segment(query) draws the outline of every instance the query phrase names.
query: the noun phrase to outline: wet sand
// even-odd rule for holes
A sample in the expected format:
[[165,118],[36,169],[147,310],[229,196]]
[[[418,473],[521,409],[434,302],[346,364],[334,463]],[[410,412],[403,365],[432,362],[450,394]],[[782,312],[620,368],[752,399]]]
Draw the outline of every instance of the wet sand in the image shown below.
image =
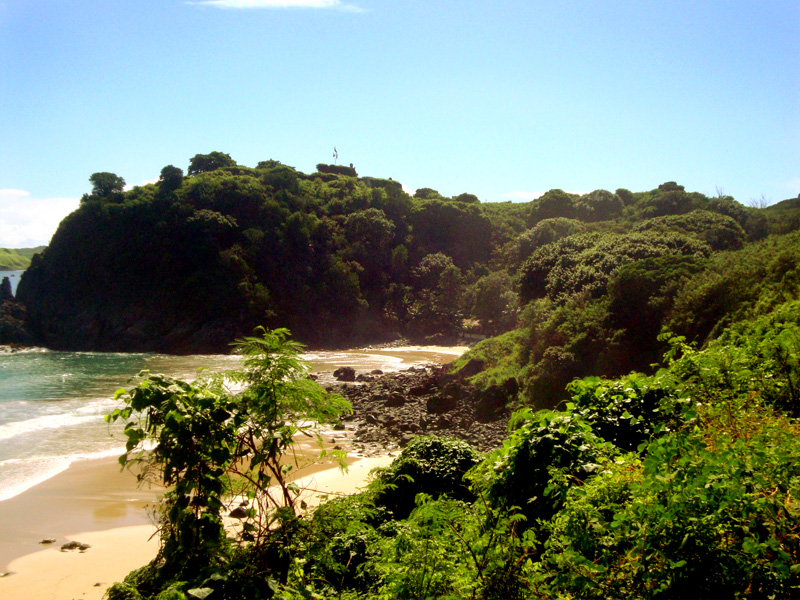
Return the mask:
[[115,457],[101,459],[76,461],[65,471],[10,499],[0,502],[0,571],[6,571],[8,564],[12,559],[43,549],[39,543],[42,539],[55,538],[58,546],[71,540],[68,534],[75,532],[87,532],[149,523],[147,507],[153,506],[163,492],[160,488],[137,487],[136,477],[128,471],[122,471]]
[[[154,525],[148,523],[144,506],[149,501],[141,496],[135,499],[135,478],[127,472],[118,479],[119,467],[114,461],[92,460],[74,466],[67,471],[15,498],[0,504],[3,539],[13,542],[14,538],[5,538],[6,532],[19,536],[16,543],[9,544],[10,551],[34,552],[10,561],[5,570],[12,574],[0,579],[0,597],[9,600],[57,600],[75,598],[100,600],[109,586],[125,577],[130,571],[145,565],[155,557],[159,547]],[[296,480],[301,488],[310,488],[301,496],[312,507],[321,495],[346,494],[354,493],[364,486],[372,469],[390,464],[394,457],[384,455],[353,460],[346,474],[331,465]],[[84,552],[73,551],[61,552],[60,545],[69,539],[92,546]],[[42,531],[49,532],[43,535],[57,538],[57,543],[43,548],[38,543]],[[37,519],[37,511],[44,507],[47,512],[46,519]],[[18,498],[22,500],[10,508],[2,506]],[[149,503],[155,499],[156,491],[151,489]],[[70,494],[69,489],[81,493]]]
[[[164,490],[157,487],[139,487],[135,476],[128,471],[122,471],[115,457],[102,459],[76,461],[67,470],[13,498],[0,502],[0,574],[11,573],[0,579],[0,598],[7,600],[35,600],[71,598],[100,599],[111,584],[153,559],[159,549],[151,512]],[[332,463],[308,465],[294,472],[300,487],[316,490],[304,492],[303,497],[310,506],[316,504],[320,495],[354,493],[364,486],[372,469],[390,464],[394,457],[385,454],[365,457],[348,454],[349,473],[343,474]],[[355,352],[398,361],[404,366],[421,361],[448,362],[462,353],[466,348],[433,348],[408,347],[367,349]],[[328,432],[322,434],[325,447],[337,445],[350,448],[348,432]],[[304,439],[298,443],[301,462],[319,450],[314,440]],[[75,540],[92,546],[84,552],[60,552],[61,544]],[[45,538],[55,538],[55,543],[44,547],[38,543]],[[350,361],[338,359],[336,366],[345,366]]]

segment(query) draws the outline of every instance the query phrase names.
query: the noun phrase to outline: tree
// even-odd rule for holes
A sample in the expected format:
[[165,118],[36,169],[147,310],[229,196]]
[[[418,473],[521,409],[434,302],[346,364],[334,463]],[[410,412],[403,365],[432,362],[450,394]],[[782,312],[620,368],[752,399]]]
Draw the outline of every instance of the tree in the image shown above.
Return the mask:
[[436,253],[425,256],[414,271],[415,300],[409,311],[412,319],[419,330],[429,334],[440,333],[450,333],[457,327],[460,320],[459,310],[463,293],[463,281],[461,271],[453,262],[451,258],[441,253]]
[[490,332],[497,333],[512,329],[515,325],[518,300],[513,288],[512,278],[505,271],[496,271],[485,276],[476,281],[469,289],[467,293],[467,301],[471,314],[482,321]]
[[560,217],[571,218],[575,217],[575,209],[573,197],[560,189],[551,189],[534,202],[534,215],[537,220]]
[[161,171],[159,181],[161,193],[169,193],[179,189],[182,184],[184,175],[182,169],[176,167],[172,165],[166,165]]
[[480,204],[480,200],[473,194],[467,193],[463,193],[459,195],[452,198],[454,201],[459,202],[471,204]]
[[416,190],[413,197],[419,199],[441,199],[442,197],[438,191],[431,188],[421,188]]
[[614,193],[623,201],[624,205],[628,206],[634,202],[634,198],[633,193],[629,190],[625,188],[618,188]]
[[[145,378],[131,390],[119,390],[115,397],[124,403],[105,418],[108,422],[125,421],[126,452],[119,460],[123,466],[142,463],[147,466],[136,475],[140,481],[154,474],[167,489],[161,513],[163,574],[176,579],[205,579],[204,573],[216,560],[223,559],[227,548],[225,528],[222,523],[226,479],[235,478],[246,508],[241,516],[242,527],[235,541],[256,551],[295,517],[300,488],[287,479],[293,465],[301,458],[293,454],[296,434],[317,435],[319,424],[335,422],[351,407],[342,397],[328,393],[308,377],[308,365],[298,358],[303,346],[290,340],[287,329],[268,331],[258,327],[256,335],[236,341],[234,351],[244,357],[243,370],[223,372],[190,383],[161,375],[145,374]],[[152,441],[152,449],[145,453],[144,446]],[[334,452],[334,458],[343,459],[343,453]]]
[[675,181],[670,181],[659,185],[657,189],[664,192],[675,191],[685,191],[685,187],[676,183]]
[[208,154],[196,154],[190,161],[188,172],[189,177],[202,173],[209,172],[225,167],[236,166],[236,163],[229,154],[215,151]]
[[624,202],[619,196],[605,190],[596,190],[581,197],[577,204],[577,209],[583,220],[588,221],[600,221],[609,220],[618,217],[622,212],[624,208]]
[[108,198],[114,195],[122,193],[125,185],[125,180],[114,173],[106,172],[98,172],[91,175],[88,180],[93,184],[92,195],[95,198]]

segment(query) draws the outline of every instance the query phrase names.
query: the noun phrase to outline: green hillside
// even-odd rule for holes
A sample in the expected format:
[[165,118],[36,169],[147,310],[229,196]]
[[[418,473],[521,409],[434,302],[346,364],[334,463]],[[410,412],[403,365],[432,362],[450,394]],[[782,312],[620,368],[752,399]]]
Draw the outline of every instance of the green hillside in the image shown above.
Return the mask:
[[5,271],[22,270],[27,269],[34,254],[42,252],[46,246],[40,246],[33,248],[28,248],[12,249],[0,248],[0,271]]
[[[626,314],[618,300],[634,282],[640,261],[656,261],[660,275],[649,284],[665,288],[638,300],[655,312],[643,322],[651,330],[668,318],[681,281],[705,269],[715,255],[798,227],[797,208],[776,213],[743,206],[730,197],[707,197],[670,181],[648,192],[598,190],[581,196],[555,189],[528,203],[483,203],[467,192],[449,198],[427,187],[410,196],[392,179],[359,176],[354,168],[322,164],[310,175],[271,159],[252,168],[236,164],[226,153],[214,152],[192,158],[187,173],[172,165],[163,168],[159,182],[123,191],[124,181],[114,173],[95,173],[78,209],[63,221],[48,248],[27,272],[17,294],[26,307],[32,332],[46,345],[63,349],[146,350],[175,352],[226,351],[230,341],[260,325],[289,328],[300,341],[316,346],[350,346],[405,337],[418,341],[453,341],[464,333],[493,336],[507,331],[546,327],[525,345],[532,364],[526,374],[554,378],[553,389],[586,370],[583,361],[591,355],[606,374],[624,372],[656,356],[661,346],[650,341],[645,353],[633,350],[645,331]],[[590,329],[575,349],[560,343],[568,320],[592,313]],[[616,353],[592,351],[596,347],[615,347]],[[552,342],[562,349],[546,351]]]
[[[123,191],[125,181],[111,173],[95,173],[78,210],[63,220],[49,247],[32,261],[16,295],[0,297],[0,339],[74,350],[226,351],[237,337],[245,371],[184,383],[154,374],[118,397],[122,405],[108,418],[125,420],[129,450],[151,442],[152,472],[170,489],[159,516],[162,548],[158,558],[109,590],[109,600],[128,598],[443,598],[524,599],[797,598],[800,588],[800,208],[793,199],[768,209],[746,207],[727,196],[707,197],[670,181],[644,192],[597,190],[580,196],[555,189],[528,203],[482,203],[469,192],[448,198],[427,187],[408,196],[394,180],[358,176],[354,168],[321,165],[310,175],[272,160],[244,168],[222,152],[194,156],[187,172],[166,166],[158,183]],[[419,342],[454,341],[465,335],[486,337],[448,369],[406,389],[388,383],[374,398],[383,407],[407,407],[416,418],[391,422],[409,446],[356,497],[330,498],[314,511],[303,504],[283,462],[299,430],[348,417],[348,403],[309,380],[287,331],[304,342],[330,347],[406,337]],[[459,426],[476,431],[495,415],[511,413],[507,440],[484,456],[463,441],[407,434],[430,432],[430,423],[447,423],[466,401],[488,409]],[[226,529],[227,495],[239,493],[233,513],[242,525]],[[358,419],[387,420],[379,409]]]

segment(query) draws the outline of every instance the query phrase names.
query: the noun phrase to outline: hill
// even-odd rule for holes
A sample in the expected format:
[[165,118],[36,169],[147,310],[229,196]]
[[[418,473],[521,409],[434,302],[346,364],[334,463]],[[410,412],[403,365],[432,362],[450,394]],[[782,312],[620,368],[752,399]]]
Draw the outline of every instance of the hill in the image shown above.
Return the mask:
[[[95,173],[78,209],[63,221],[49,246],[33,263],[21,280],[17,298],[26,306],[28,327],[41,344],[60,349],[186,352],[226,352],[230,341],[260,325],[289,328],[300,341],[316,346],[345,346],[384,341],[402,336],[421,341],[448,340],[465,332],[488,336],[550,322],[556,330],[580,297],[586,311],[595,310],[594,328],[577,356],[567,344],[558,356],[549,347],[564,334],[540,332],[527,350],[542,372],[572,374],[593,346],[613,342],[618,354],[595,353],[607,373],[627,370],[659,350],[651,341],[643,354],[636,349],[639,326],[607,292],[623,297],[630,282],[616,277],[627,264],[655,260],[663,271],[652,285],[664,286],[671,273],[682,278],[701,272],[712,257],[797,226],[797,218],[742,206],[730,197],[709,198],[670,181],[648,192],[598,190],[581,196],[554,190],[529,203],[482,203],[470,193],[447,198],[427,187],[410,196],[392,179],[358,176],[354,168],[320,164],[310,175],[270,159],[252,168],[236,164],[227,154],[215,152],[191,158],[187,174],[172,165],[163,168],[159,182],[123,192],[124,181],[113,173]],[[666,315],[678,284],[658,300],[657,316]]]
[[[123,394],[109,420],[124,419],[131,450],[151,439],[154,472],[172,487],[160,516],[162,548],[159,558],[110,589],[108,598],[322,598],[794,598],[800,588],[800,482],[796,474],[800,456],[800,207],[792,200],[767,209],[747,208],[728,196],[710,198],[669,181],[647,192],[597,190],[580,196],[556,189],[529,203],[482,203],[468,192],[448,199],[427,187],[410,196],[393,180],[358,176],[354,169],[321,164],[311,175],[270,160],[248,169],[221,153],[193,157],[187,173],[165,166],[158,183],[123,192],[124,180],[109,172],[91,175],[92,189],[23,276],[16,299],[4,297],[0,327],[56,348],[113,350],[220,351],[258,325],[289,326],[302,341],[328,346],[381,340],[401,335],[425,341],[472,332],[487,336],[445,372],[375,380],[373,386],[344,388],[365,423],[383,426],[407,448],[356,497],[330,499],[308,514],[280,465],[298,430],[326,420],[342,428],[349,404],[307,379],[287,330],[261,330],[236,346],[246,356],[243,372],[183,382],[154,374]],[[507,438],[485,456],[464,442],[414,434],[445,431],[492,447],[511,411]],[[231,533],[222,524],[231,483],[247,500],[234,510],[242,529]],[[230,389],[230,379],[251,384]]]
[[5,271],[22,270],[27,269],[34,254],[44,251],[45,245],[33,248],[28,248],[12,249],[0,248],[0,271]]

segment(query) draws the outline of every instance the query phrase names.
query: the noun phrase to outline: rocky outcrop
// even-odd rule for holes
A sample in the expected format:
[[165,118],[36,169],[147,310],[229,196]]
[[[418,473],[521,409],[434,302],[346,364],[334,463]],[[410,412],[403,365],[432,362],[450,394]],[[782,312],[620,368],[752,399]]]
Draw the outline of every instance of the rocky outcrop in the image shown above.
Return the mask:
[[513,379],[500,386],[493,386],[483,391],[477,389],[459,374],[451,374],[447,367],[430,365],[390,374],[370,375],[371,381],[359,380],[360,375],[355,376],[361,383],[331,385],[329,389],[343,395],[352,403],[354,413],[346,419],[356,423],[355,443],[376,444],[388,447],[394,445],[403,446],[417,435],[441,435],[463,439],[475,447],[485,451],[497,446],[505,438],[508,416],[506,405],[516,397],[517,383]]
[[340,367],[334,371],[333,376],[339,381],[348,382],[352,382],[356,380],[355,368],[350,367]]

